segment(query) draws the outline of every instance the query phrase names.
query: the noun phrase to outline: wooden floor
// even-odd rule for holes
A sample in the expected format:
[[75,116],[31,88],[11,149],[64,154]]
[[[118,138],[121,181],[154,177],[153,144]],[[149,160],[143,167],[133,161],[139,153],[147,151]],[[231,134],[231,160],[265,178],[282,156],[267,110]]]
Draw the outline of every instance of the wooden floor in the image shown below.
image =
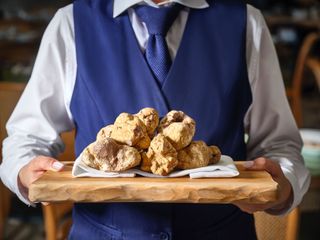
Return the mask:
[[42,212],[40,204],[35,207],[29,207],[23,203],[16,197],[12,197],[12,204],[9,218],[5,227],[5,236],[4,240],[44,240],[45,238],[44,228],[43,225]]
[[11,217],[8,222],[6,228],[6,233],[5,240],[35,240],[44,240],[45,236],[43,228],[42,219],[40,218],[35,222],[26,222],[21,219],[17,218],[13,218]]

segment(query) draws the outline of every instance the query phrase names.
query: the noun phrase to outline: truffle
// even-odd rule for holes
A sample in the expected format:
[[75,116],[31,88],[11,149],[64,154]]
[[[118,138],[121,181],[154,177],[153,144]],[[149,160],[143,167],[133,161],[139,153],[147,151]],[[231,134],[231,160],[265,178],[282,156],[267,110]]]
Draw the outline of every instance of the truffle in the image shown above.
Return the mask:
[[93,168],[104,171],[117,172],[124,171],[139,165],[141,161],[141,156],[137,149],[129,146],[123,145],[118,144],[117,142],[110,138],[105,138],[105,139],[92,143],[83,151],[81,160],[87,165]]

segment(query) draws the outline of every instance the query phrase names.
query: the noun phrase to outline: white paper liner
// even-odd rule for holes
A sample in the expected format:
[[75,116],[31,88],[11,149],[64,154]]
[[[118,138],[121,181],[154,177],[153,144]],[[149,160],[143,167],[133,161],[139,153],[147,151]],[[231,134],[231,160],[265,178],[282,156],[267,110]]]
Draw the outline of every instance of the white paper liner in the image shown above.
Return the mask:
[[72,177],[104,177],[108,178],[125,177],[134,177],[137,175],[154,178],[167,178],[180,177],[184,176],[189,175],[190,178],[205,178],[228,177],[234,177],[239,175],[239,172],[236,167],[232,158],[226,155],[222,155],[220,160],[218,163],[204,167],[185,170],[181,170],[175,171],[166,176],[162,176],[146,172],[136,168],[131,169],[121,172],[106,172],[94,169],[84,164],[81,160],[81,154],[76,160],[73,167],[72,172]]

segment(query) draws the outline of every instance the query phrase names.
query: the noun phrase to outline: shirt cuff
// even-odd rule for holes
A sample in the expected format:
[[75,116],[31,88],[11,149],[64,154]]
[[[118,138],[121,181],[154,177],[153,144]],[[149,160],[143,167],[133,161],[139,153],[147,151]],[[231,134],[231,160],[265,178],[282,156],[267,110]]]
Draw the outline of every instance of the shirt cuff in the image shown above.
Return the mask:
[[289,213],[296,207],[297,207],[300,202],[302,198],[301,194],[301,190],[299,189],[299,185],[296,179],[296,176],[286,168],[281,166],[281,168],[286,178],[287,178],[291,185],[292,189],[292,197],[291,201],[288,201],[287,206],[281,209],[272,209],[272,208],[265,211],[266,212],[272,215],[279,215],[277,216],[285,215]]

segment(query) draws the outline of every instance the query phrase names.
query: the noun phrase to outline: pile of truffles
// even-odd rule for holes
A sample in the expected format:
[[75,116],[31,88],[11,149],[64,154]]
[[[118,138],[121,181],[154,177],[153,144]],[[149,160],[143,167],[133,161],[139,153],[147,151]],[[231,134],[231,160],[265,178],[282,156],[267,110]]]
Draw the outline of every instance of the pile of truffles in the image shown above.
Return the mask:
[[114,172],[120,172],[135,167],[140,166],[141,170],[164,176],[167,175],[175,169],[189,169],[201,167],[216,163],[220,160],[221,153],[218,147],[214,146],[207,146],[204,141],[192,141],[195,131],[195,121],[183,112],[174,110],[167,113],[159,123],[159,116],[156,110],[152,108],[144,108],[136,114],[122,113],[118,116],[113,125],[108,125],[100,130],[96,137],[96,141],[87,146],[82,153],[82,161],[87,165],[98,170]]

